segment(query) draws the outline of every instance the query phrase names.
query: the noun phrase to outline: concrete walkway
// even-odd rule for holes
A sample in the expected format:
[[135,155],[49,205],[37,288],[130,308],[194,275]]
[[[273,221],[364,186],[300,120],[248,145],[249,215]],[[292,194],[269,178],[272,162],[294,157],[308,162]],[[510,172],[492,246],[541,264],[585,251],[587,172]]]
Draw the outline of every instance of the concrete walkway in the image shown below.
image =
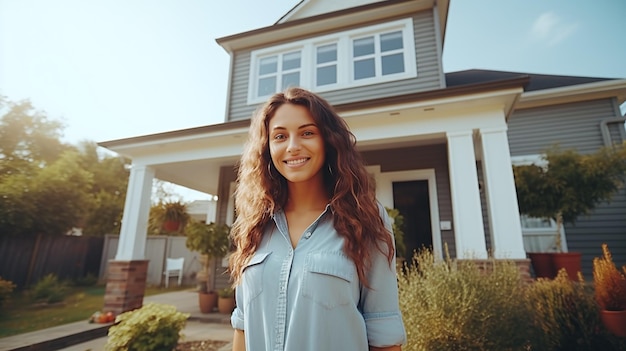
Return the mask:
[[[48,351],[60,350],[69,351],[102,351],[107,341],[107,332],[109,325],[97,324],[81,321],[51,328],[0,339],[0,350],[23,351],[31,351],[35,350]],[[150,302],[168,304],[176,306],[177,311],[191,314],[183,331],[184,337],[181,341],[211,340],[219,340],[229,342],[220,351],[232,351],[232,343],[233,330],[230,325],[230,315],[215,313],[203,314],[199,312],[197,292],[186,290],[144,297],[144,304]]]

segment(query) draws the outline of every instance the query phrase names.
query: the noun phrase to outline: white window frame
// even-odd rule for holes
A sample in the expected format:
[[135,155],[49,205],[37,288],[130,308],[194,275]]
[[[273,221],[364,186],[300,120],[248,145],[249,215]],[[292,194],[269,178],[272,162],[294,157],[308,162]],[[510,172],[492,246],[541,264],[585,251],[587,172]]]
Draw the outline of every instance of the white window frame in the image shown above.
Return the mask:
[[[300,86],[315,92],[323,92],[381,83],[417,77],[416,56],[414,38],[413,22],[411,18],[407,18],[389,22],[341,32],[252,51],[250,64],[248,96],[247,103],[251,105],[265,102],[270,95],[258,96],[259,68],[260,60],[267,57],[276,55],[280,56],[285,53],[301,50]],[[352,46],[353,40],[369,36],[375,36],[376,40],[383,34],[397,31],[402,31],[404,72],[382,76],[382,70],[378,69],[375,77],[357,80],[353,80],[353,69]],[[316,57],[317,47],[337,43],[337,83],[320,86],[316,86],[316,73],[318,67]],[[281,82],[277,79],[277,91],[281,91]],[[381,56],[379,51],[376,59],[380,62]]]

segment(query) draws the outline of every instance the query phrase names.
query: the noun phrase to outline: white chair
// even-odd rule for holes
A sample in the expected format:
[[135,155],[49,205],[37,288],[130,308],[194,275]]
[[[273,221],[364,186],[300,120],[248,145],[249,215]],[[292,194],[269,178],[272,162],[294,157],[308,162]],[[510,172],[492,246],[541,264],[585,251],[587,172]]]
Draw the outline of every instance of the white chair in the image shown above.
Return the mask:
[[178,285],[180,286],[182,283],[183,273],[184,261],[184,257],[179,258],[166,258],[166,265],[164,273],[165,277],[165,287],[168,288],[169,282],[169,277],[178,277]]

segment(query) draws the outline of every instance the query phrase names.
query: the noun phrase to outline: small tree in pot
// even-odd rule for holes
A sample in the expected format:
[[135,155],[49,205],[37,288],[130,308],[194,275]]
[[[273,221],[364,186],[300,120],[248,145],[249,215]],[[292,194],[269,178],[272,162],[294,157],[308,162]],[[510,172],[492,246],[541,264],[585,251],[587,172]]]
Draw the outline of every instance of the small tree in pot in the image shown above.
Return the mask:
[[186,247],[191,250],[197,252],[203,256],[201,261],[203,262],[202,272],[198,274],[199,291],[201,308],[202,313],[208,313],[214,308],[217,301],[217,295],[214,290],[213,281],[211,278],[210,265],[213,259],[224,257],[228,253],[230,244],[229,237],[230,227],[226,225],[213,223],[207,224],[195,221],[188,222],[185,232],[187,237],[186,242]]
[[[574,223],[579,216],[588,213],[595,208],[598,203],[610,200],[614,193],[620,189],[626,175],[626,143],[620,147],[611,147],[603,148],[594,154],[582,155],[572,150],[563,151],[556,147],[551,148],[543,158],[546,162],[545,166],[535,165],[513,166],[520,213],[534,217],[549,218],[556,220],[557,227],[555,238],[555,250],[557,254],[562,253],[561,230],[563,223]],[[567,271],[572,280],[577,280],[577,272]],[[554,277],[559,268],[557,264],[550,274],[550,278]],[[578,266],[580,266],[580,257],[578,253]],[[537,273],[537,268],[534,261],[533,265]]]

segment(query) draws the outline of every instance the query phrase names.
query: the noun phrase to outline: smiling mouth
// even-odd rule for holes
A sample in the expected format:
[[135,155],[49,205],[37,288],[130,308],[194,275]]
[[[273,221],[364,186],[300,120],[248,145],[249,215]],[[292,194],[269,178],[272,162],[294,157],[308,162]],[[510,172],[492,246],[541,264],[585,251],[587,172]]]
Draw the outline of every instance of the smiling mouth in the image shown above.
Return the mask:
[[283,161],[288,165],[298,165],[303,163],[309,160],[309,158],[301,158],[299,159],[289,160]]

